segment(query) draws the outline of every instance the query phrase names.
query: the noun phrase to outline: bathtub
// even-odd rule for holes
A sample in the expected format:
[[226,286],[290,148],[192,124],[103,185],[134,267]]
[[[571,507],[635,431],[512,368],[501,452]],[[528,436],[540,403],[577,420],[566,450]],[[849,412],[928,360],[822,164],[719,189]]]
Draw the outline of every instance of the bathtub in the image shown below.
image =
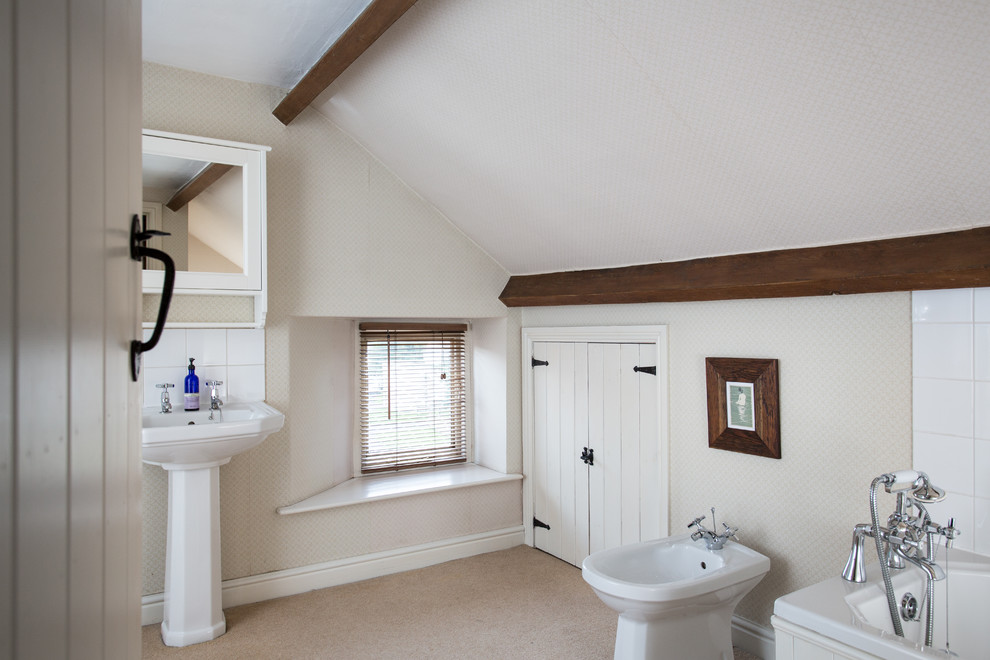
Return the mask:
[[[841,562],[837,563],[835,577],[776,599],[772,621],[776,636],[776,660],[798,660],[823,657],[861,659],[877,657],[893,660],[909,659],[958,658],[965,660],[987,660],[990,656],[990,557],[952,548],[948,553],[947,579],[935,583],[935,627],[932,647],[924,647],[924,620],[902,622],[905,638],[895,637],[889,615],[882,577],[878,563],[867,568],[868,581],[860,584],[845,581],[838,575]],[[906,592],[911,592],[921,602],[925,593],[925,581],[919,569],[910,565],[906,569],[891,571],[897,606]],[[938,563],[945,567],[946,550],[940,547]]]

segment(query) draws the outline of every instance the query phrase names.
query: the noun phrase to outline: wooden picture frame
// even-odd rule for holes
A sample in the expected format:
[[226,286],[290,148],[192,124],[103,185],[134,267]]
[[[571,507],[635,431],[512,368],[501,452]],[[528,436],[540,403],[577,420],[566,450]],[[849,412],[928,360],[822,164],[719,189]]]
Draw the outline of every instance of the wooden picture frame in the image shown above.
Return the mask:
[[779,459],[781,458],[779,400],[778,359],[706,358],[706,373],[709,447],[719,449]]

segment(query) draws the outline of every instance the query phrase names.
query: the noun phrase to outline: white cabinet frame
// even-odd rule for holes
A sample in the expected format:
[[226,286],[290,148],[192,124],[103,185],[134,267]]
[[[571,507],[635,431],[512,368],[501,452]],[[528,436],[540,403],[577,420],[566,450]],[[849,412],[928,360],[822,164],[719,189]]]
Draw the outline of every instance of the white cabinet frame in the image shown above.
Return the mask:
[[[266,146],[145,129],[142,133],[142,151],[146,154],[168,156],[236,166],[242,168],[243,186],[243,229],[244,271],[240,273],[215,273],[176,271],[174,295],[227,295],[253,297],[255,322],[247,324],[220,324],[224,327],[264,327],[267,310],[267,229],[266,154],[271,148]],[[143,293],[161,294],[164,278],[164,270],[143,270],[142,275]],[[169,323],[167,327],[198,327],[203,324]],[[153,327],[154,323],[145,323],[144,327]]]

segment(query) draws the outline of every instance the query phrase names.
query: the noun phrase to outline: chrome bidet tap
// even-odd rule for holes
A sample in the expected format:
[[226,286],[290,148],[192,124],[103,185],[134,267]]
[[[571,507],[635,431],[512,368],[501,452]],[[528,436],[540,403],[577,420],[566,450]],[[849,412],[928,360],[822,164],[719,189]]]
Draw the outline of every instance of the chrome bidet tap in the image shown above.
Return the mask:
[[[707,549],[712,550],[721,550],[724,546],[725,542],[730,539],[738,540],[735,535],[739,528],[732,528],[727,524],[723,522],[723,533],[717,534],[713,531],[706,528],[702,525],[702,521],[706,519],[704,515],[693,520],[688,526],[689,529],[693,527],[697,529],[691,535],[691,539],[695,541],[704,538]],[[712,508],[713,524],[714,527],[714,508]]]

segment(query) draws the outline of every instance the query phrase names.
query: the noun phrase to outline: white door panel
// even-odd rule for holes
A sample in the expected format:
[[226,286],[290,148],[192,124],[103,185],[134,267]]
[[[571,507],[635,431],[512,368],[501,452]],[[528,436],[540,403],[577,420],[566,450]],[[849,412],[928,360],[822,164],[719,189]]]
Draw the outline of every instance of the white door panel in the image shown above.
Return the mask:
[[[534,457],[532,471],[532,489],[534,528],[534,546],[542,550],[548,551],[549,536],[550,530],[537,526],[535,519],[546,523],[548,504],[546,489],[548,481],[547,472],[547,427],[548,423],[547,406],[547,390],[548,368],[533,366],[533,390],[534,409],[542,412],[534,417]],[[546,344],[538,343],[534,345],[533,361],[546,361]]]
[[[533,356],[550,364],[533,368],[534,433],[533,502],[534,516],[551,527],[534,529],[535,546],[578,566],[590,552],[658,536],[661,527],[659,494],[659,437],[657,431],[657,396],[656,376],[634,371],[634,367],[646,365],[656,353],[655,345],[577,342],[533,342]],[[585,447],[594,452],[593,466],[586,465],[580,458]]]
[[577,553],[575,531],[579,509],[576,504],[575,482],[577,468],[581,464],[575,451],[574,421],[575,363],[574,359],[575,353],[573,344],[559,344],[558,349],[558,361],[560,366],[557,372],[559,427],[559,448],[557,459],[560,469],[559,487],[557,500],[561,511],[559,520],[560,538],[560,552],[556,555],[567,561],[573,563]]
[[140,132],[141,112],[140,3],[136,0],[10,0],[0,2],[0,136],[0,344],[0,658],[138,658],[141,652],[140,613],[140,449],[138,385],[129,380],[128,343],[139,336],[139,265],[129,258],[130,217],[140,209]]
[[620,504],[618,515],[621,521],[620,537],[616,546],[640,541],[640,417],[639,410],[641,403],[639,395],[640,382],[652,376],[634,371],[634,367],[640,365],[640,346],[631,344],[620,345],[619,368],[620,390],[619,407],[620,469],[619,474]]
[[596,465],[603,474],[604,487],[603,502],[600,515],[603,515],[604,537],[604,547],[609,548],[621,545],[622,529],[621,509],[622,505],[622,439],[621,398],[620,346],[616,344],[602,344],[603,378],[604,378],[602,396],[604,434],[600,465],[596,460]]
[[604,344],[591,344],[587,346],[588,366],[588,398],[589,448],[594,449],[596,456],[594,469],[588,469],[589,547],[589,554],[604,549],[606,541],[605,520],[605,472],[601,467],[608,459],[605,454],[606,423],[605,408]]
[[546,479],[545,489],[547,496],[547,507],[544,521],[550,526],[546,551],[556,556],[560,556],[562,503],[560,489],[562,467],[560,463],[560,384],[559,380],[560,372],[559,345],[548,344],[546,358],[550,363],[547,374],[546,415],[547,422],[546,441],[547,464],[545,473]]
[[[660,538],[664,532],[661,528],[662,508],[661,501],[667,494],[661,491],[661,486],[664,482],[661,473],[660,451],[647,449],[660,437],[656,407],[658,400],[658,376],[643,375],[639,380],[639,428],[643,449],[639,458],[640,484],[653,486],[644,489],[640,502],[640,533],[642,540]],[[653,366],[656,359],[656,347],[641,345],[639,366]]]
[[588,412],[589,392],[588,358],[587,351],[574,350],[574,419],[573,446],[574,466],[575,546],[573,560],[565,559],[578,566],[589,553],[590,533],[589,518],[587,506],[579,506],[578,503],[589,502],[589,492],[592,469],[580,459],[581,451],[592,446],[589,436],[589,416]]

